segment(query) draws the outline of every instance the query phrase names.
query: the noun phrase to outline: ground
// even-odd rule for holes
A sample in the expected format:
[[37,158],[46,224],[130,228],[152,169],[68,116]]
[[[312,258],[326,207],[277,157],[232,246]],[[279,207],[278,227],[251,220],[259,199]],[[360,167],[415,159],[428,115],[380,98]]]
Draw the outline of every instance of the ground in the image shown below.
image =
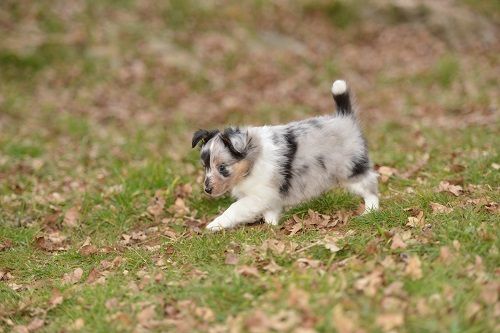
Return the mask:
[[[143,332],[154,331],[201,332],[490,332],[499,330],[499,183],[500,9],[497,1],[328,1],[324,0],[276,1],[122,1],[4,1],[0,3],[0,262],[0,332]],[[329,89],[334,79],[345,78],[355,93],[360,117],[380,179],[381,211],[359,217],[361,200],[339,189],[286,212],[277,228],[260,223],[220,233],[207,233],[203,227],[232,202],[230,198],[215,200],[202,196],[202,174],[197,151],[190,148],[191,133],[198,128],[216,128],[231,124],[273,124],[334,112]]]

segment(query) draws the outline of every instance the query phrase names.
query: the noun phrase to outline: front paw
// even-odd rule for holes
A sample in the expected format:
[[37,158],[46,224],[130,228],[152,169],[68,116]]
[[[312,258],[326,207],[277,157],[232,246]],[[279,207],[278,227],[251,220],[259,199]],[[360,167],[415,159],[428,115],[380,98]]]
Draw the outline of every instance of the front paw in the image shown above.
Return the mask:
[[231,227],[231,225],[229,224],[220,217],[217,218],[206,226],[206,229],[211,231],[214,232],[223,230]]

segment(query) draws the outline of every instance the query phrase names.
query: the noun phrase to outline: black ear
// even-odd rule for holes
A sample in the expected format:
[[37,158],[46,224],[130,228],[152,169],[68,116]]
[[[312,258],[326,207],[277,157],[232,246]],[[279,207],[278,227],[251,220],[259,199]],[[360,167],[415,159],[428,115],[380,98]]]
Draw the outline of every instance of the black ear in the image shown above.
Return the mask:
[[193,134],[192,143],[192,148],[196,147],[200,141],[202,142],[202,146],[212,138],[219,133],[219,130],[213,130],[209,131],[200,129]]
[[238,130],[240,129],[233,130],[235,129],[226,129],[221,135],[220,137],[225,146],[226,146],[232,155],[234,157],[237,159],[241,159],[245,158],[246,154],[244,151],[240,151],[234,147],[234,146],[231,140],[231,136],[235,135],[239,135],[243,134]]

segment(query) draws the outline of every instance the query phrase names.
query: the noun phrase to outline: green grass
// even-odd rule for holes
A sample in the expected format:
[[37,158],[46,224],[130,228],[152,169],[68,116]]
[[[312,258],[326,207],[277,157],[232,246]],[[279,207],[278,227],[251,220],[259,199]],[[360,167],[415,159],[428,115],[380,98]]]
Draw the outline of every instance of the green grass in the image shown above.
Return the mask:
[[[41,332],[215,331],[292,331],[297,327],[323,332],[343,332],[346,325],[369,332],[384,332],[381,315],[398,314],[404,319],[392,329],[403,332],[487,332],[496,329],[495,301],[488,297],[496,287],[499,256],[498,204],[500,197],[498,120],[493,116],[498,104],[498,49],[452,48],[430,32],[422,36],[415,22],[432,14],[432,7],[417,8],[410,18],[400,7],[360,7],[357,1],[303,1],[286,6],[265,1],[202,4],[194,1],[171,1],[155,4],[146,1],[110,0],[97,3],[86,1],[64,8],[45,2],[21,6],[14,1],[0,5],[3,10],[0,45],[0,277],[0,333],[20,330],[35,318],[45,320]],[[397,174],[380,183],[381,210],[368,215],[355,216],[331,229],[305,228],[290,236],[285,229],[293,215],[306,220],[310,210],[329,215],[357,211],[361,200],[339,188],[285,211],[277,228],[260,223],[214,234],[193,227],[210,221],[232,204],[232,198],[208,199],[201,192],[199,152],[190,148],[190,135],[195,129],[223,127],[227,124],[274,124],[331,112],[329,89],[332,78],[347,77],[356,94],[373,162],[398,169]],[[392,36],[395,28],[413,32],[405,50],[389,50],[391,44],[373,34]],[[37,245],[37,237],[66,236],[62,250],[49,252]],[[458,184],[465,189],[460,196],[436,191],[442,180]],[[422,275],[414,280],[406,270],[413,255],[420,259]],[[382,274],[371,295],[361,281],[378,269]],[[165,199],[164,207],[156,217],[148,208],[158,190]],[[425,227],[412,228],[406,225],[416,210],[424,211]],[[181,185],[190,184],[193,191],[179,194],[189,210],[181,214],[175,204]],[[62,277],[78,268],[83,270],[82,280],[65,285]],[[79,213],[75,228],[65,224],[65,213],[74,207]],[[338,237],[339,252],[333,253],[322,244],[325,237]],[[394,233],[408,236],[405,248],[391,248]],[[409,177],[403,177],[427,152],[430,159]],[[431,202],[454,209],[448,214],[432,213]],[[97,252],[86,255],[81,247],[89,239]],[[283,251],[261,248],[273,240],[284,247]],[[63,295],[62,304],[50,304],[55,289]],[[98,283],[86,282],[94,269],[100,273]],[[430,45],[440,52],[421,54],[422,45]],[[256,268],[257,276],[238,273],[246,267]],[[237,255],[237,265],[226,264],[227,254]],[[272,260],[281,268],[275,273],[265,269]],[[146,307],[154,306],[153,318],[143,318]],[[492,7],[467,4],[482,12]],[[441,254],[447,247],[451,256],[445,262]],[[299,264],[305,258],[311,261],[312,268]],[[119,256],[122,263],[106,268]],[[74,327],[78,319],[83,319],[83,328]],[[32,27],[30,40],[23,27]],[[368,46],[374,52],[363,58]],[[273,42],[265,41],[271,31]]]

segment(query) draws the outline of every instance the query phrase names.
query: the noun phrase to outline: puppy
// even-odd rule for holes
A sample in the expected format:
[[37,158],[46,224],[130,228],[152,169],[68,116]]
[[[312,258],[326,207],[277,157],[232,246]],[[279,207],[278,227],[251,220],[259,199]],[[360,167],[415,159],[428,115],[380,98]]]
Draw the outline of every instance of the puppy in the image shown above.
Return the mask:
[[316,197],[335,186],[342,186],[364,198],[365,213],[379,208],[377,173],[373,170],[368,154],[367,146],[355,115],[346,81],[338,80],[332,84],[332,92],[337,110],[336,114],[322,116],[283,125],[239,128],[230,127],[222,131],[216,130],[199,130],[194,133],[192,140],[192,148],[201,145],[201,160],[205,170],[204,189],[207,194],[213,197],[218,197],[229,191],[237,200],[221,215],[207,225],[207,229],[214,231],[234,227],[244,223],[252,222],[263,217],[265,222],[277,226],[283,209]]

